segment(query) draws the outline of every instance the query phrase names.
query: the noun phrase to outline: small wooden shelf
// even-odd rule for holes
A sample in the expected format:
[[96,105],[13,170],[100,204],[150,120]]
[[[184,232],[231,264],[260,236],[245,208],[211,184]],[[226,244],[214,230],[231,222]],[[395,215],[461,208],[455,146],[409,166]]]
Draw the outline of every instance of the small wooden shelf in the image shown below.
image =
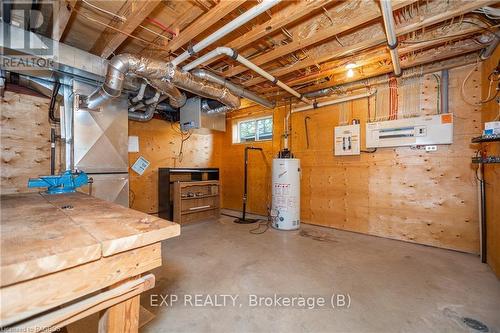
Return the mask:
[[214,197],[219,195],[217,194],[212,194],[210,195],[197,196],[191,197],[181,197],[181,200],[187,200],[200,199],[210,197]]
[[472,159],[472,163],[481,164],[495,164],[500,163],[500,156],[489,156],[485,157],[473,157]]
[[195,213],[208,211],[212,210],[219,209],[218,207],[206,207],[204,208],[196,209],[184,211],[181,212],[181,215],[190,214]]
[[216,180],[202,180],[198,181],[178,181],[173,184],[174,201],[173,210],[174,211],[173,220],[178,223],[183,224],[197,221],[201,221],[215,219],[220,216],[220,199],[219,182]]
[[473,138],[471,141],[472,143],[491,142],[500,142],[500,135],[496,134],[492,135],[486,135],[478,137]]

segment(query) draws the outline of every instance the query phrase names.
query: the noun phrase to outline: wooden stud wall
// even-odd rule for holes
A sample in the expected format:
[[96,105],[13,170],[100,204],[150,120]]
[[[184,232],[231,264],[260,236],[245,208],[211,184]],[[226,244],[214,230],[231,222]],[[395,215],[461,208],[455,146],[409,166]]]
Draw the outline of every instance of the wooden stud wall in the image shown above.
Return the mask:
[[[454,145],[439,147],[437,152],[429,153],[408,148],[382,148],[373,154],[345,157],[333,157],[333,129],[338,123],[338,117],[341,104],[293,114],[292,119],[292,150],[301,161],[302,172],[301,189],[301,218],[303,222],[413,242],[474,253],[478,253],[478,215],[477,192],[474,170],[469,161],[475,150],[470,144],[470,139],[480,133],[481,111],[464,103],[460,95],[459,87],[471,66],[450,70],[450,112],[454,112]],[[270,171],[271,159],[279,151],[284,112],[283,107],[274,112],[274,138],[272,142],[253,144],[264,148],[264,158],[253,152],[250,165],[248,210],[255,213],[265,214],[270,192]],[[232,135],[228,130],[222,142],[222,207],[240,210],[243,181],[243,145],[231,145]],[[422,94],[422,114],[434,113],[436,106],[436,81],[428,74],[424,79]],[[368,99],[347,102],[353,118],[361,119],[362,139],[367,115]],[[479,70],[471,76],[468,88],[471,94],[479,97],[481,74]],[[310,116],[309,127],[310,148],[306,148],[303,119]],[[239,111],[228,120],[228,128],[233,120],[246,115]],[[251,109],[250,114],[259,112]]]
[[154,119],[145,123],[129,121],[129,136],[139,136],[140,153],[129,153],[129,166],[133,165],[139,156],[142,156],[151,163],[142,176],[129,169],[130,181],[130,207],[148,213],[157,213],[158,209],[158,167],[218,167],[220,158],[219,149],[220,145],[218,141],[221,135],[214,132],[208,132],[200,131],[194,132],[188,140],[184,142],[182,162],[178,157],[181,140],[177,125],[176,131],[170,123],[162,120]]
[[0,101],[1,119],[0,123],[1,163],[1,181],[0,190],[1,194],[8,194],[22,192],[36,192],[40,189],[27,189],[28,178],[50,174],[50,127],[48,117],[49,99],[5,90],[5,97]]
[[[486,195],[486,209],[487,231],[487,261],[499,279],[500,277],[500,185],[500,165],[496,164],[485,165]],[[489,85],[488,76],[497,65],[500,58],[500,47],[497,48],[493,55],[483,64],[482,74],[482,98],[486,99],[488,92],[487,90]],[[494,100],[482,106],[482,122],[493,121],[499,114],[499,106]],[[500,143],[483,144],[486,148],[488,155],[500,155]],[[492,90],[494,94],[494,84]]]

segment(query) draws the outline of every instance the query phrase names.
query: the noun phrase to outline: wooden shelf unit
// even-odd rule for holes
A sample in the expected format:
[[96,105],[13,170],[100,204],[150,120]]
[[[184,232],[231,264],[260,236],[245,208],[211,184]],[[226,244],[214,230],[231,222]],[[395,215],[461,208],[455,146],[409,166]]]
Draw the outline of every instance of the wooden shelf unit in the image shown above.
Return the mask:
[[178,181],[174,182],[173,197],[174,195],[173,210],[173,220],[180,224],[184,224],[192,222],[216,219],[220,216],[220,196],[219,181],[215,180],[207,180],[205,181]]
[[174,220],[173,211],[174,198],[173,191],[173,184],[178,181],[185,182],[196,181],[219,180],[219,168],[158,168],[158,210],[159,217],[169,220]]

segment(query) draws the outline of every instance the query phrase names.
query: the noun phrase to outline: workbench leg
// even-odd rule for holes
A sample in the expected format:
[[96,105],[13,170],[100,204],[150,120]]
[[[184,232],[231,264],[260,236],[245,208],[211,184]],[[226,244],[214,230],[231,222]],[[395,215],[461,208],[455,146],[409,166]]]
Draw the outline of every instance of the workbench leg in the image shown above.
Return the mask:
[[99,318],[99,333],[138,333],[139,323],[140,295],[138,295],[130,299],[107,309],[101,312]]

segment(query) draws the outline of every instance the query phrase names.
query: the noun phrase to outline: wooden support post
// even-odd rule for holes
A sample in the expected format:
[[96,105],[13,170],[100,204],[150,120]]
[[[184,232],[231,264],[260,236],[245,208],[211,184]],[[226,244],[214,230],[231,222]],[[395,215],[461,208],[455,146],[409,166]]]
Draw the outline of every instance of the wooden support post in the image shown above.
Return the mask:
[[137,296],[115,305],[105,310],[101,311],[99,319],[99,326],[98,333],[138,333],[139,323],[140,297],[138,294]]

